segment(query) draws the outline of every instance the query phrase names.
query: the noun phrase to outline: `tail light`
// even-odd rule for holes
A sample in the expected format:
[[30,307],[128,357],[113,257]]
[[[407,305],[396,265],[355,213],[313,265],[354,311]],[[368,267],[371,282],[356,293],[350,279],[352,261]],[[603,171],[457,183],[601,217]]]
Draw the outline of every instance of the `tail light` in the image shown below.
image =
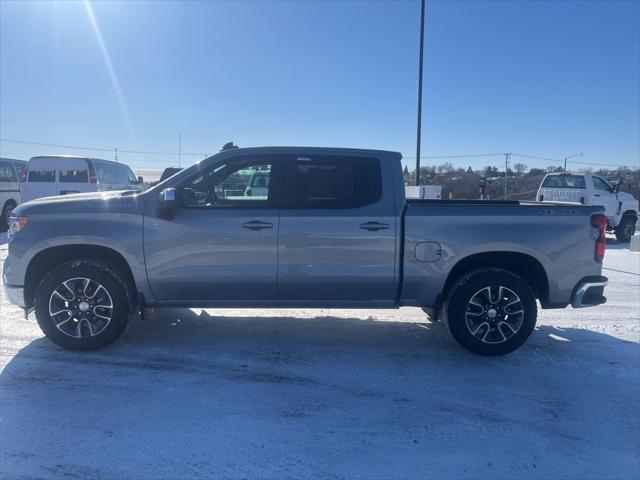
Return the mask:
[[28,173],[28,167],[25,167],[22,171],[20,175],[20,181],[23,183],[27,181]]
[[95,170],[93,165],[92,162],[88,161],[89,182],[89,183],[96,184],[97,180]]
[[606,248],[606,244],[605,231],[608,221],[607,217],[603,214],[596,214],[591,217],[591,226],[598,228],[598,236],[596,240],[595,247],[595,257],[596,261],[602,261],[604,257]]

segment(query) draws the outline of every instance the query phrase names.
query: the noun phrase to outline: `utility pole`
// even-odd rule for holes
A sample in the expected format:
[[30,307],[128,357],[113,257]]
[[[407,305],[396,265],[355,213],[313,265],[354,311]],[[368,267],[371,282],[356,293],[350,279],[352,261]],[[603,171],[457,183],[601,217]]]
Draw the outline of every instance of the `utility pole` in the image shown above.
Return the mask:
[[114,148],[114,153],[115,161],[117,164],[118,160],[118,149],[116,148]]
[[563,167],[564,172],[567,172],[567,161],[568,159],[576,157],[586,155],[582,152],[564,158],[564,169]]
[[419,60],[419,70],[418,93],[417,133],[416,158],[416,167],[415,182],[416,186],[420,186],[420,160],[421,138],[421,128],[422,106],[422,95],[423,73],[423,58],[424,36],[425,1],[426,0],[421,0],[421,5],[420,14],[421,18],[420,25],[420,37]]
[[504,200],[508,199],[507,198],[507,187],[508,167],[509,159],[511,155],[510,153],[505,153],[505,166],[504,187]]
[[178,167],[181,167],[181,132],[179,132],[178,145]]

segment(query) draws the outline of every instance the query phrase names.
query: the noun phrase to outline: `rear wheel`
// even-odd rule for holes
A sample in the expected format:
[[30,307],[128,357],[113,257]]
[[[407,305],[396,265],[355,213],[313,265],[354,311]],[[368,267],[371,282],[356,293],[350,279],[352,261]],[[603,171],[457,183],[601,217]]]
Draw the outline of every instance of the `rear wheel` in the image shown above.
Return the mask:
[[615,235],[617,240],[621,242],[629,242],[631,238],[635,232],[636,222],[636,218],[629,215],[622,217],[620,224],[615,228]]
[[60,347],[73,350],[94,350],[110,344],[122,334],[127,325],[129,309],[129,304],[124,285],[120,280],[114,267],[99,260],[83,259],[69,262],[54,268],[42,281],[36,290],[35,303],[35,312],[38,323],[44,334]]
[[534,295],[527,283],[520,277],[506,270],[486,268],[470,272],[459,279],[452,288],[443,308],[444,318],[453,337],[463,347],[475,353],[483,355],[501,355],[511,352],[521,346],[529,337],[535,326],[537,315],[537,307]]

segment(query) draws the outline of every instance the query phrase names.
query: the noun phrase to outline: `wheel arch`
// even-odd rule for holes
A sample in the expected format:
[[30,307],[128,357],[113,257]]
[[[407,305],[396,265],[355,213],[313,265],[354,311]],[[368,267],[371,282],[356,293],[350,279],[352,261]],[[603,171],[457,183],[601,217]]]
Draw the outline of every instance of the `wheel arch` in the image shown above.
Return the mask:
[[637,220],[638,216],[638,212],[635,211],[631,209],[627,209],[629,210],[624,211],[621,217],[630,216]]
[[48,272],[54,267],[73,260],[82,259],[91,259],[108,263],[116,269],[116,276],[122,282],[131,306],[135,306],[138,302],[138,293],[131,268],[123,256],[116,251],[108,247],[96,245],[76,244],[50,247],[39,252],[30,260],[25,273],[24,296],[27,308],[33,306],[37,286]]
[[525,253],[505,251],[496,251],[473,254],[466,257],[458,261],[450,271],[445,282],[443,290],[442,299],[446,298],[451,288],[458,279],[467,272],[477,269],[491,267],[505,269],[521,277],[531,288],[536,298],[538,298],[543,305],[547,302],[549,295],[549,282],[547,274],[542,264],[534,257]]

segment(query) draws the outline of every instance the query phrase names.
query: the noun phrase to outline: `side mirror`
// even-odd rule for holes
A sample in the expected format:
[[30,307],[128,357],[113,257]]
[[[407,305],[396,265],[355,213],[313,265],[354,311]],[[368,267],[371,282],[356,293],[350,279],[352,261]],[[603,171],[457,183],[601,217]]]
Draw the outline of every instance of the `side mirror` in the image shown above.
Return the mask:
[[614,186],[614,191],[615,193],[619,193],[620,191],[620,183],[616,183]]
[[144,183],[144,180],[142,176],[138,176],[137,179],[138,184],[140,184]]
[[177,197],[175,188],[164,188],[160,193],[160,205],[164,207],[173,207],[177,206]]
[[159,204],[156,213],[157,217],[167,220],[172,220],[175,216],[177,211],[175,207],[177,207],[177,193],[175,188],[165,188],[160,192],[159,197]]

